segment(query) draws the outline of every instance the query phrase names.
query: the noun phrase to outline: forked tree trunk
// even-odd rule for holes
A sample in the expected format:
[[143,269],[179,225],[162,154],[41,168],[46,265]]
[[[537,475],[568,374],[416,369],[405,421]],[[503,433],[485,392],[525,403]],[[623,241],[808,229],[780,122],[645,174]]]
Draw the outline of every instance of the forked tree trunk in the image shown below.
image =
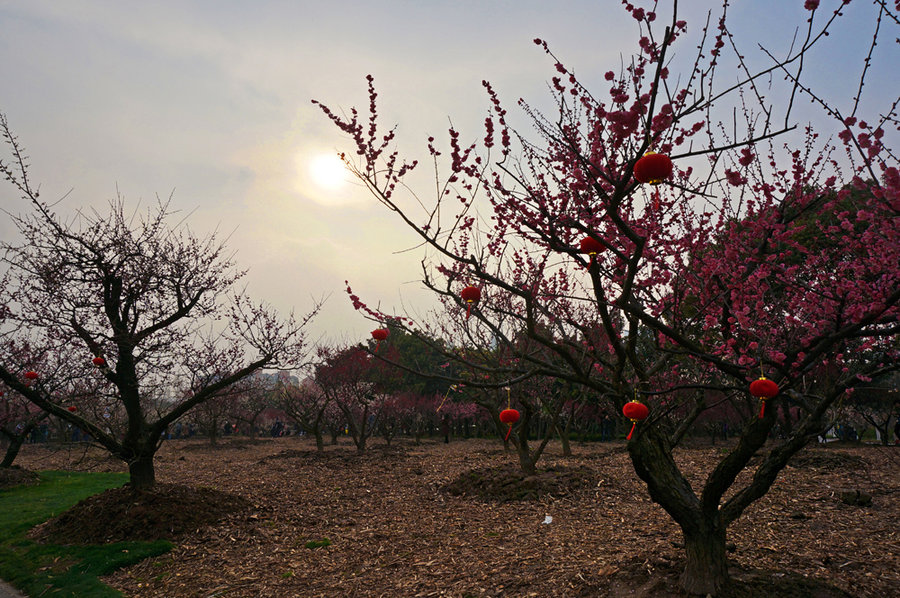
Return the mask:
[[681,587],[690,594],[705,596],[719,596],[730,584],[730,578],[727,567],[726,548],[726,528],[719,522],[700,521],[699,525],[682,526],[685,548],[685,568],[680,579]]
[[663,507],[682,529],[685,546],[685,568],[680,580],[683,589],[691,595],[718,596],[731,584],[727,566],[725,543],[726,526],[720,512],[714,507],[704,508],[700,500],[676,465],[668,441],[656,430],[651,428],[646,430],[637,430],[635,438],[627,445],[638,477],[646,482],[651,498]]

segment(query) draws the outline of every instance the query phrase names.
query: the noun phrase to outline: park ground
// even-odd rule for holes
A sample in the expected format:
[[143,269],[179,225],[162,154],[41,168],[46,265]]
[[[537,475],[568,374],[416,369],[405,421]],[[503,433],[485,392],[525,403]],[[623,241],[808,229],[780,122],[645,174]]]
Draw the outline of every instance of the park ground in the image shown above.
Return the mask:
[[[499,441],[395,441],[394,446],[375,445],[359,456],[347,438],[318,455],[307,438],[256,439],[230,438],[213,448],[203,440],[167,441],[157,456],[157,477],[163,493],[140,500],[114,493],[72,512],[54,528],[52,522],[34,531],[35,537],[61,535],[71,542],[166,536],[174,539],[174,550],[108,576],[104,581],[129,596],[151,597],[418,596],[544,596],[674,597],[682,558],[681,535],[676,525],[649,497],[634,473],[622,442],[573,444],[573,457],[562,459],[559,445],[551,445],[540,465],[545,472],[523,480],[516,472],[514,453],[506,453]],[[878,598],[900,595],[900,447],[829,445],[808,447],[782,472],[772,490],[730,528],[728,539],[737,596],[786,596]],[[28,470],[120,471],[123,465],[85,444],[56,447],[27,445],[16,463]],[[703,444],[676,451],[677,460],[691,478],[698,481],[729,445]],[[847,504],[847,496],[858,490],[872,497],[870,505]]]

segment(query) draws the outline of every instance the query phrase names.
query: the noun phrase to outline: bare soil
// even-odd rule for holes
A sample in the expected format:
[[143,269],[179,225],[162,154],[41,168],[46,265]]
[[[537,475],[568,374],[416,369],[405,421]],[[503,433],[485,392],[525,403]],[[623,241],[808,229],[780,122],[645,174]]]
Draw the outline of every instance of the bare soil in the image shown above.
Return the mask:
[[24,469],[17,465],[10,467],[0,468],[0,489],[16,486],[25,485],[33,485],[38,483],[39,477],[37,473]]
[[[63,532],[70,542],[165,537],[177,543],[173,551],[111,575],[104,581],[132,597],[453,596],[675,597],[683,555],[680,531],[663,510],[650,501],[621,443],[573,445],[574,457],[562,459],[559,446],[551,445],[538,476],[524,477],[517,472],[515,455],[504,452],[499,441],[474,440],[440,443],[376,445],[360,456],[346,439],[319,455],[307,439],[229,440],[214,448],[200,440],[167,442],[157,457],[159,492],[139,500],[127,490],[108,493],[33,532],[44,537]],[[823,598],[900,596],[900,449],[892,447],[808,447],[785,469],[767,496],[755,503],[729,531],[735,597],[776,596]],[[17,463],[27,469],[123,470],[124,466],[98,450],[72,445],[58,450],[26,445]],[[727,446],[683,448],[675,456],[694,484],[699,484]],[[847,505],[840,497],[848,488],[872,495],[871,506]]]

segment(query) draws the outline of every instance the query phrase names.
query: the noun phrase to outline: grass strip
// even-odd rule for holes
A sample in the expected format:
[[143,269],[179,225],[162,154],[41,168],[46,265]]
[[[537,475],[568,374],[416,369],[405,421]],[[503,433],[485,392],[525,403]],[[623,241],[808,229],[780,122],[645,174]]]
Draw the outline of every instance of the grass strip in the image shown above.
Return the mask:
[[48,471],[41,473],[40,484],[0,490],[0,577],[31,596],[44,596],[82,598],[120,597],[121,593],[101,583],[98,578],[117,569],[166,552],[173,547],[168,541],[143,542],[122,542],[103,545],[77,546],[46,545],[33,542],[25,536],[29,529],[59,514],[85,498],[122,485],[129,479],[126,473],[85,473]]

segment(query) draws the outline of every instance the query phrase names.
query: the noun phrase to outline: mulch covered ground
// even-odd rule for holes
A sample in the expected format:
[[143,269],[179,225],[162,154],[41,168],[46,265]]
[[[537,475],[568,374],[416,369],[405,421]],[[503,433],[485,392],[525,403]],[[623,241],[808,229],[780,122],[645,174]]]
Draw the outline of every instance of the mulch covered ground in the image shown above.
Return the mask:
[[[235,438],[212,450],[201,441],[176,441],[165,444],[156,462],[163,493],[140,503],[125,491],[100,498],[63,518],[65,538],[112,539],[116,529],[128,537],[174,537],[175,550],[116,573],[104,581],[131,596],[187,597],[406,596],[643,596],[653,598],[675,597],[683,550],[679,529],[649,497],[634,473],[622,443],[573,445],[573,458],[561,458],[559,447],[551,445],[540,475],[524,478],[517,474],[514,455],[505,453],[498,441],[475,440],[391,447],[375,445],[361,457],[346,442],[319,455],[305,439],[287,438],[255,442]],[[835,447],[807,449],[784,471],[769,494],[752,506],[728,532],[738,596],[880,597],[900,595],[900,449],[889,447]],[[60,453],[28,445],[17,463],[28,469],[117,470],[122,466],[101,453],[70,447]],[[694,480],[702,480],[724,446],[681,449],[676,458]],[[847,489],[872,497],[869,507],[846,503]],[[52,523],[35,533],[54,534]]]

